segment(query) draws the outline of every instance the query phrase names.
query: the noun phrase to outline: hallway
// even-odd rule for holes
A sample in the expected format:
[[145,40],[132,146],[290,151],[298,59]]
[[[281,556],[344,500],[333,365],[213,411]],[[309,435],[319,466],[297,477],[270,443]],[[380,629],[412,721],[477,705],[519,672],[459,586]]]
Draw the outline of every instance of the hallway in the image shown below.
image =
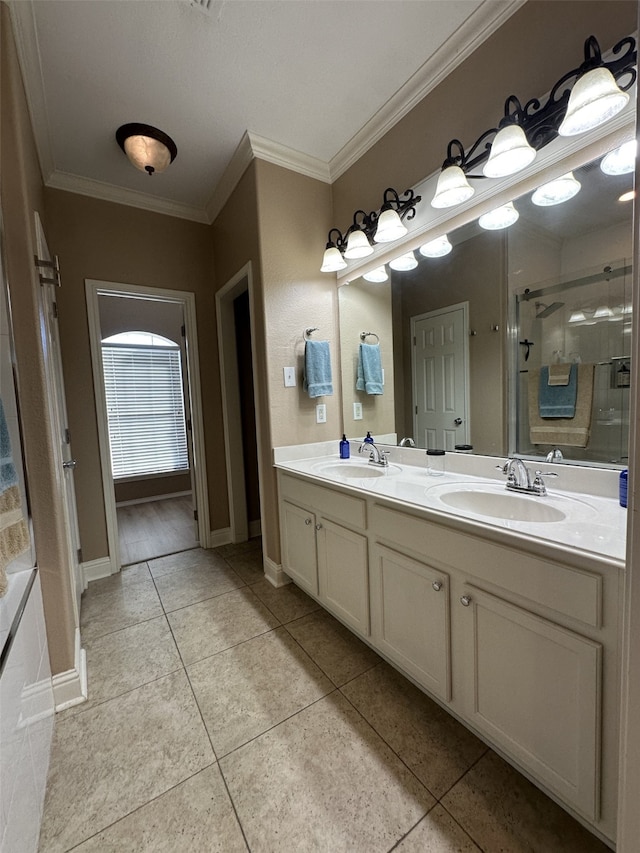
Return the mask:
[[198,547],[195,531],[192,497],[188,495],[121,506],[117,507],[118,536],[121,564],[125,566],[136,562],[145,561],[176,552]]
[[43,853],[65,851],[201,853],[336,851],[426,853],[603,853],[608,849],[293,585],[275,589],[264,578],[259,540],[209,551],[191,550],[127,567],[121,574],[92,583],[82,599],[82,636],[87,655],[90,700],[57,715],[40,848]]

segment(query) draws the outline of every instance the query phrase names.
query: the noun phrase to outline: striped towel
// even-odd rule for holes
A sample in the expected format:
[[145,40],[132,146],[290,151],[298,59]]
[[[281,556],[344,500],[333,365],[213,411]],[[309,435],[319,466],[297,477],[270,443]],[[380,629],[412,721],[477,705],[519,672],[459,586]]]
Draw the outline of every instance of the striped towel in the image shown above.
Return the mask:
[[16,470],[13,461],[10,439],[3,406],[0,399],[0,597],[5,594],[8,584],[5,568],[14,559],[30,547],[28,529],[22,512],[21,499]]

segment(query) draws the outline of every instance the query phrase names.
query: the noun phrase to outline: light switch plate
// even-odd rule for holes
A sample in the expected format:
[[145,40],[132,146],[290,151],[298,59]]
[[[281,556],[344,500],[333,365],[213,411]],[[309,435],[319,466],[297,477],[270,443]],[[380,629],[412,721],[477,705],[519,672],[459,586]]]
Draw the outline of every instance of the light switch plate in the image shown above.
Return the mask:
[[316,407],[316,423],[320,424],[322,423],[326,423],[326,404],[317,404]]
[[362,407],[362,402],[353,402],[353,420],[362,420],[363,416]]
[[284,379],[284,387],[296,387],[296,375],[294,367],[283,367]]

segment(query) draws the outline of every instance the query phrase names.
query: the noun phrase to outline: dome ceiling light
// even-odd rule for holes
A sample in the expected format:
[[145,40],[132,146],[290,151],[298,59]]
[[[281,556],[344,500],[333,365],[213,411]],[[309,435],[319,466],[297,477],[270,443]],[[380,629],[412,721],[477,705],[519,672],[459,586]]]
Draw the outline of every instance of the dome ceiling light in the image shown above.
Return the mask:
[[135,168],[146,172],[150,175],[163,172],[173,161],[177,155],[177,147],[173,140],[164,132],[152,126],[139,123],[131,123],[120,126],[116,132],[116,140]]

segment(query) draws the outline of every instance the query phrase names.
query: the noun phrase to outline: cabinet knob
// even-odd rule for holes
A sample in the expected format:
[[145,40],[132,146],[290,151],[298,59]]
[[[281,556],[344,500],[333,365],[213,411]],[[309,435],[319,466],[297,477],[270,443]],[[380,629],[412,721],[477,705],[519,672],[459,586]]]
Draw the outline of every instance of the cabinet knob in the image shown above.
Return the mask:
[[318,523],[320,524],[316,524],[315,529],[318,531],[322,529],[322,524]]
[[472,600],[471,596],[467,595],[463,595],[460,599],[461,604],[466,607],[470,606]]
[[437,592],[441,590],[443,585],[441,581],[437,580],[433,582],[432,583],[432,588]]
[[306,524],[304,525],[310,525],[312,523],[312,519],[310,518],[306,518],[304,523]]

